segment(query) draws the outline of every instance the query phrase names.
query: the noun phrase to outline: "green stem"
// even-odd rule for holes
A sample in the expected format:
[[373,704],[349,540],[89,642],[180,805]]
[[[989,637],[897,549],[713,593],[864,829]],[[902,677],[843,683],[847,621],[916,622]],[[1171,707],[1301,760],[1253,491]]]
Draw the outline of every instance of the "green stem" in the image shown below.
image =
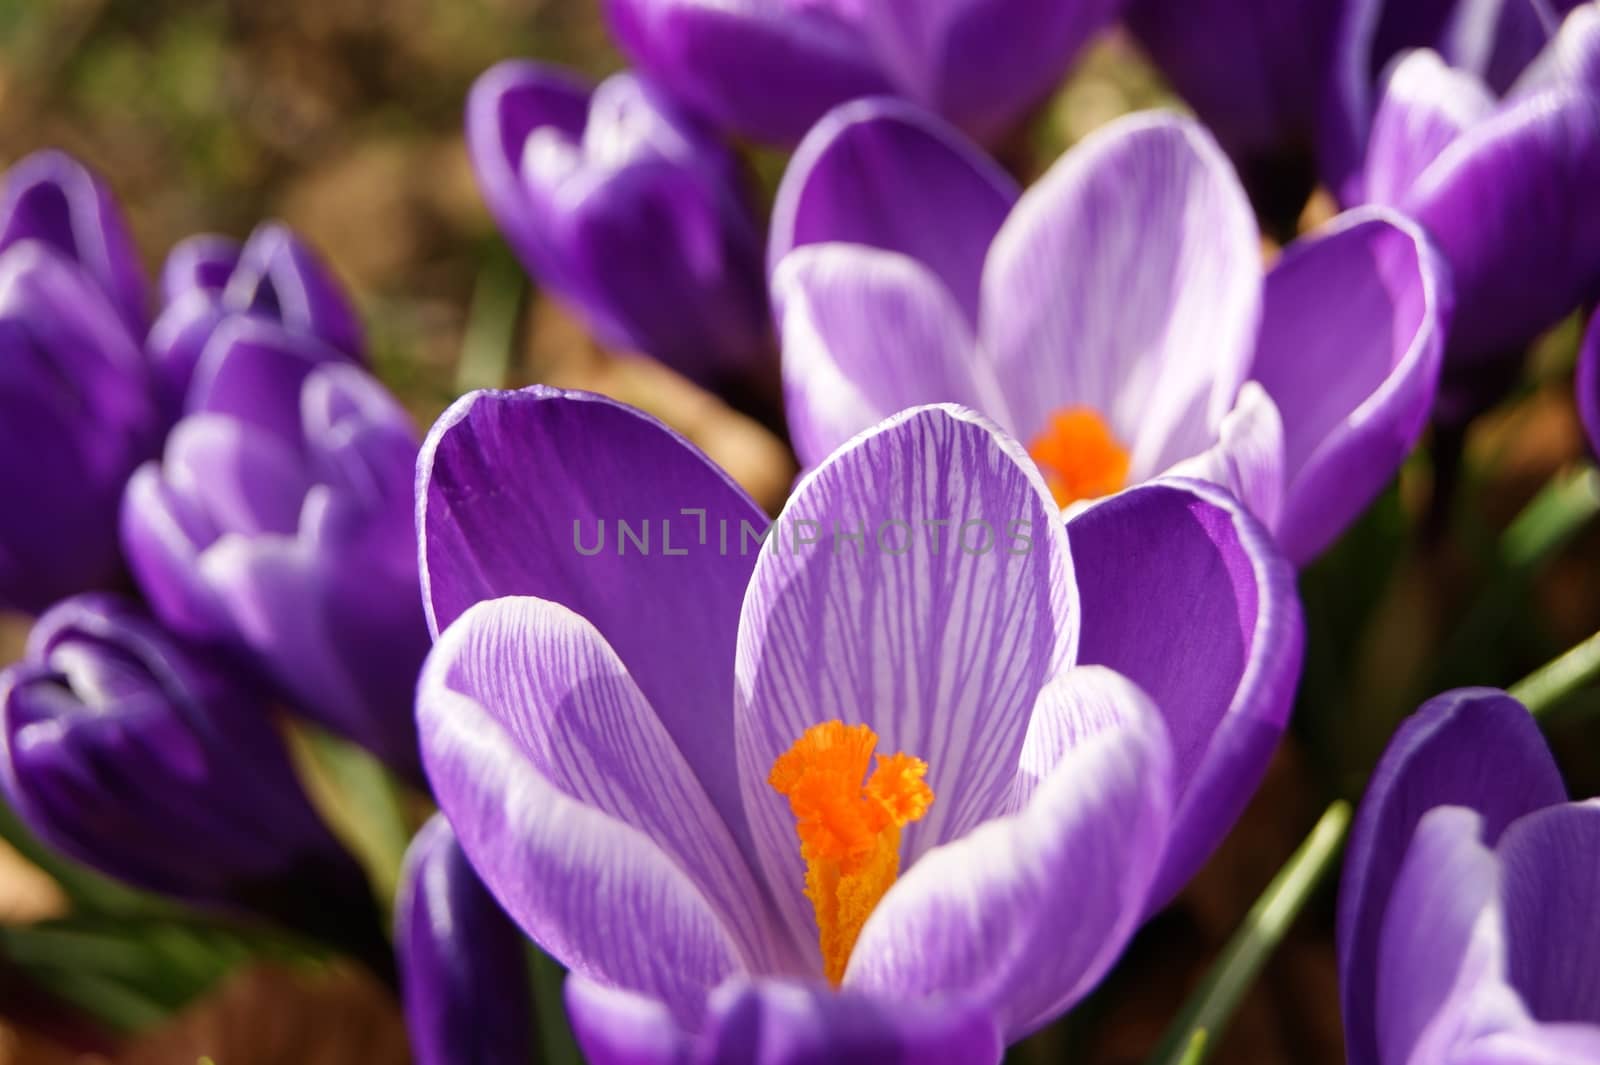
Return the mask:
[[1149,1060],[1152,1065],[1201,1065],[1218,1042],[1238,1005],[1321,881],[1334,867],[1352,817],[1351,805],[1341,799],[1328,807],[1310,834],[1263,892],[1198,989],[1192,995]]
[[1535,717],[1539,717],[1567,696],[1600,678],[1600,633],[1596,633],[1509,688],[1509,693],[1523,703]]

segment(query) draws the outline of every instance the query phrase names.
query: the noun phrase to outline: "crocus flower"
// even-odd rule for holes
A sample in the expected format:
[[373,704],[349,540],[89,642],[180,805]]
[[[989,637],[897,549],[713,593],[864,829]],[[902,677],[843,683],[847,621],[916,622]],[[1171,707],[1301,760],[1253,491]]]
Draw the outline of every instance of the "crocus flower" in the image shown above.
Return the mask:
[[368,748],[402,772],[416,772],[415,737],[409,709],[416,672],[428,643],[419,603],[410,494],[417,444],[409,418],[380,384],[331,347],[259,316],[233,316],[216,329],[199,360],[184,416],[168,437],[163,460],[146,463],[130,480],[120,519],[124,549],[141,588],[163,622],[191,638],[244,651],[302,711]]
[[[1600,181],[1600,5],[1586,4],[1571,13],[1544,51],[1528,65],[1533,48],[1544,40],[1543,22],[1528,15],[1538,33],[1496,35],[1497,49],[1529,36],[1531,47],[1517,51],[1517,62],[1469,63],[1458,52],[1411,51],[1392,64],[1369,129],[1363,162],[1344,190],[1347,200],[1393,205],[1420,221],[1451,266],[1459,309],[1450,334],[1441,383],[1439,417],[1448,422],[1461,422],[1497,399],[1515,378],[1527,347],[1537,335],[1577,308],[1600,297],[1600,218],[1592,208],[1592,192]],[[1496,6],[1507,12],[1530,10],[1527,0]]]
[[396,950],[413,1057],[419,1065],[504,1065],[534,1061],[534,1032],[529,1016],[531,1001],[525,940],[478,879],[442,816],[436,815],[415,837],[408,851],[396,903]]
[[108,300],[132,335],[142,339],[147,325],[147,280],[121,209],[104,183],[82,163],[61,151],[46,150],[28,156],[6,171],[0,202],[0,251],[23,241],[37,241],[78,266]]
[[1348,3],[1344,0],[1132,0],[1126,14],[1127,24],[1170,83],[1192,107],[1231,158],[1262,217],[1290,234],[1318,177],[1316,156],[1324,98],[1334,69],[1336,33]]
[[23,661],[0,673],[0,789],[20,817],[47,843],[118,880],[190,902],[256,914],[371,956],[384,940],[361,870],[324,826],[300,788],[285,750],[256,691],[206,654],[174,638],[138,607],[112,596],[85,595],[62,602],[43,615],[32,631]]
[[1575,384],[1576,403],[1591,449],[1596,455],[1600,455],[1600,315],[1590,322],[1579,352]]
[[1169,899],[1214,847],[1253,789],[1284,724],[1298,672],[1302,634],[1291,569],[1236,500],[1200,482],[1160,482],[1117,495],[1064,523],[1033,462],[979,414],[954,406],[917,407],[859,436],[803,479],[772,529],[753,502],[692,446],[647,416],[598,396],[539,389],[465,396],[434,425],[419,460],[418,522],[427,609],[439,636],[419,683],[417,706],[425,768],[464,851],[511,918],[569,970],[568,1006],[590,1061],[998,1061],[1001,1047],[1052,1019],[1090,989],[1146,914]]
[[87,271],[42,240],[24,239],[0,251],[0,490],[9,501],[0,522],[0,606],[36,613],[63,597],[85,590],[115,587],[126,578],[114,528],[118,505],[129,473],[159,448],[161,425],[145,357],[123,318]]
[[1339,901],[1339,958],[1348,1061],[1353,1065],[1443,1065],[1447,1063],[1570,1063],[1600,1061],[1600,982],[1595,964],[1600,938],[1600,801],[1569,803],[1556,765],[1526,708],[1499,690],[1465,688],[1430,700],[1397,732],[1379,765],[1354,824]]
[[359,363],[364,353],[360,323],[341,287],[317,254],[284,224],[274,222],[260,225],[242,246],[227,237],[205,234],[188,238],[172,248],[162,273],[163,310],[152,327],[147,344],[163,403],[173,421],[181,414],[191,377],[207,341],[222,321],[234,314],[255,315],[281,323],[289,332],[314,338]]
[[1245,501],[1300,564],[1319,554],[1388,482],[1422,430],[1432,401],[1449,304],[1447,276],[1419,230],[1397,214],[1375,209],[1347,213],[1316,235],[1293,244],[1263,276],[1256,223],[1234,173],[1208,134],[1190,120],[1159,113],[1129,116],[1085,139],[1024,194],[974,147],[938,120],[892,100],[848,104],[825,119],[801,146],[779,190],[770,249],[790,423],[801,460],[809,466],[877,419],[914,404],[950,400],[980,408],[1026,444],[1064,507],[1166,472],[1214,479]]
[[605,343],[644,352],[707,384],[739,377],[770,358],[765,292],[760,267],[762,237],[739,161],[725,144],[630,72],[613,76],[592,91],[563,70],[530,62],[510,61],[490,69],[474,85],[467,108],[467,137],[477,180],[496,221],[532,276],[578,310],[591,330]]
[[721,125],[758,140],[792,144],[831,107],[860,96],[892,92],[937,111],[976,137],[993,141],[1013,129],[1056,87],[1079,49],[1120,11],[1121,0],[882,0],[743,0],[735,5],[720,0],[607,0],[606,11],[615,37],[637,66],[689,105]]

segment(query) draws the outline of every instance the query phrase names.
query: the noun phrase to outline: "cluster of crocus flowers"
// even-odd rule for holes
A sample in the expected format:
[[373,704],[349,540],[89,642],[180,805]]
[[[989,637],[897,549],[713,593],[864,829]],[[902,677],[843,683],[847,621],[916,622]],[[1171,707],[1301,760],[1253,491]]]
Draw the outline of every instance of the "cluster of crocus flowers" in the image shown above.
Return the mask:
[[1292,246],[1263,274],[1257,227],[1238,179],[1206,131],[1181,117],[1142,115],[1120,120],[1086,138],[1025,192],[952,128],[895,100],[869,100],[846,105],[821,122],[801,146],[780,188],[769,249],[790,423],[802,462],[812,465],[850,436],[909,404],[954,400],[982,410],[1028,446],[1063,507],[1081,503],[1164,473],[1196,476],[1221,484],[1251,507],[1295,562],[1307,562],[1325,548],[1389,481],[1423,430],[1431,406],[1451,304],[1448,274],[1418,228],[1395,212],[1373,209],[1352,212]]
[[164,624],[193,639],[242,652],[304,713],[367,747],[403,773],[417,774],[414,731],[407,709],[427,637],[418,601],[410,487],[418,442],[408,416],[383,386],[336,349],[258,315],[236,315],[215,328],[196,368],[182,418],[168,436],[164,456],[143,466],[128,484],[121,515],[123,545],[139,584]]
[[[1160,481],[1116,495],[1064,523],[1032,459],[987,420],[958,406],[916,407],[855,438],[803,479],[761,547],[720,532],[766,522],[751,501],[689,444],[643,414],[597,396],[538,389],[468,395],[443,416],[425,442],[418,477],[418,522],[428,614],[439,635],[418,688],[422,757],[439,803],[478,874],[522,930],[569,968],[568,1003],[583,1048],[597,1061],[737,1060],[775,1039],[809,1047],[824,1060],[986,1061],[1081,998],[1108,968],[1133,930],[1198,868],[1243,806],[1282,730],[1298,674],[1302,632],[1292,572],[1260,525],[1229,496],[1200,482]],[[621,520],[651,528],[669,558],[631,550],[580,551],[573,524]],[[955,531],[981,525],[1016,533],[1009,539]],[[509,468],[538,490],[507,490]]]
[[639,77],[621,72],[591,90],[566,71],[530,62],[508,61],[481,75],[468,100],[466,131],[477,181],[503,233],[533,277],[579,311],[592,334],[607,344],[648,354],[703,384],[729,386],[758,375],[771,356],[761,259],[762,233],[753,207],[754,194],[736,156],[713,132]]
[[1568,802],[1563,780],[1531,716],[1519,702],[1497,689],[1469,689],[1445,693],[1427,703],[1396,732],[1373,777],[1351,836],[1339,901],[1339,958],[1348,1061],[1353,1065],[1433,1065],[1451,1062],[1588,1062],[1600,1060],[1600,984],[1595,963],[1600,934],[1600,802]]
[[45,613],[34,627],[23,660],[0,673],[0,794],[37,834],[55,848],[129,884],[210,908],[267,919],[382,965],[387,950],[373,901],[361,870],[320,819],[302,790],[259,690],[202,650],[173,636],[139,607],[115,597],[95,593],[66,600]]

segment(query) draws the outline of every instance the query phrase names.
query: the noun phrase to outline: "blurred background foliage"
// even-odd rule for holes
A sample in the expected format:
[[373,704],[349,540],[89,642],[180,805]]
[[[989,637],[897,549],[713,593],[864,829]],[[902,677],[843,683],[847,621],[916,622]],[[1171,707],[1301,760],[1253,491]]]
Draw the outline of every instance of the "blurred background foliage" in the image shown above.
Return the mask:
[[[775,436],[657,365],[600,354],[565,314],[532,292],[479,201],[461,140],[461,104],[475,75],[511,55],[552,59],[599,76],[621,65],[589,0],[0,0],[0,163],[48,145],[70,150],[106,176],[124,204],[152,275],[173,242],[198,230],[243,236],[262,218],[281,217],[318,246],[360,303],[378,370],[425,424],[463,388],[542,381],[601,389],[656,412],[701,444],[766,504],[776,506],[793,476],[792,459]],[[1297,721],[1257,800],[1223,849],[1174,907],[1151,922],[1101,991],[1065,1022],[1013,1052],[1015,1061],[1141,1061],[1254,899],[1332,797],[1354,797],[1395,723],[1427,695],[1457,684],[1509,684],[1600,627],[1600,538],[1592,527],[1600,495],[1571,406],[1570,375],[1577,333],[1570,323],[1542,343],[1517,394],[1469,433],[1458,491],[1446,507],[1435,501],[1433,460],[1422,452],[1365,519],[1302,580],[1311,637]],[[207,922],[121,888],[36,848],[10,820],[0,826],[0,1065],[85,1060],[78,1051],[126,1062],[383,1064],[407,1060],[392,992],[354,968],[260,933]],[[1218,1060],[1317,1064],[1341,1062],[1330,882],[1269,965],[1216,1052]],[[1115,33],[1097,46],[1004,161],[1025,178],[1040,171],[1071,143],[1119,113],[1172,100],[1133,48]],[[1575,796],[1600,793],[1600,751],[1591,722],[1600,697],[1586,692],[1557,710],[1550,728]],[[58,1018],[19,992],[16,973],[69,1007],[91,1005],[105,1023],[60,1045]],[[749,153],[769,196],[784,162],[775,152]],[[15,621],[0,628],[0,662],[14,658],[24,629]],[[394,850],[393,823],[372,830],[371,848]],[[1307,224],[1328,210],[1314,200]]]

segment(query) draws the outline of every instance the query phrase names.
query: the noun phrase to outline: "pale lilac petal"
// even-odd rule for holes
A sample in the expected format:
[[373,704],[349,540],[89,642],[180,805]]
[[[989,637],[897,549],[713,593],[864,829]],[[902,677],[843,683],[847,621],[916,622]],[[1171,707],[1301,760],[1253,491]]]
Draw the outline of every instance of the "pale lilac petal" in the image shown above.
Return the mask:
[[168,437],[163,464],[163,475],[200,504],[211,526],[248,535],[264,533],[292,533],[298,526],[302,502],[312,482],[297,453],[280,439],[251,431],[235,419],[202,412],[182,420]]
[[1503,359],[1600,291],[1600,213],[1592,209],[1593,190],[1600,185],[1600,107],[1590,91],[1570,88],[1536,95],[1504,108],[1454,141],[1422,177],[1408,203],[1408,212],[1421,223],[1451,265],[1457,301],[1451,336],[1452,360]]
[[1505,1031],[1498,1031],[1478,1038],[1469,1046],[1456,1051],[1451,1060],[1451,1065],[1591,1065],[1600,1059],[1600,1028],[1590,1025],[1553,1024],[1532,1026]]
[[441,635],[419,681],[418,716],[429,779],[468,856],[502,904],[543,947],[570,968],[611,984],[659,996],[691,1024],[708,989],[736,971],[786,972],[796,968],[792,950],[770,919],[760,889],[716,810],[625,667],[592,624],[560,604],[529,597],[510,597],[474,605]]
[[1504,868],[1504,903],[1509,942],[1509,978],[1534,1016],[1542,1022],[1580,1022],[1600,1026],[1600,895],[1600,801],[1555,806],[1527,815],[1507,828],[1497,848]]
[[300,397],[304,381],[317,366],[346,361],[344,354],[308,336],[294,333],[278,323],[257,316],[235,315],[220,323],[207,342],[193,373],[185,403],[186,412],[204,412],[228,416],[287,443],[301,438]]
[[948,400],[984,410],[999,418],[992,399],[999,393],[988,366],[977,359],[972,331],[946,290],[924,265],[904,256],[856,245],[818,244],[797,249],[780,264],[772,284],[783,351],[783,372],[788,415],[796,451],[804,467],[815,466],[851,437],[903,409]]
[[1067,406],[1088,406],[1106,418],[1114,436],[1132,450],[1132,479],[1146,478],[1208,447],[1245,378],[1260,307],[1260,254],[1254,216],[1230,165],[1207,133],[1190,120],[1168,115],[1140,115],[1120,120],[1089,136],[1026,193],[995,240],[985,270],[980,344],[1006,387],[1014,428],[1024,441],[1039,433],[1053,412]]
[[1222,420],[1217,443],[1200,455],[1179,463],[1167,471],[1167,476],[1194,478],[1219,485],[1240,501],[1270,530],[1277,526],[1281,518],[1285,488],[1285,445],[1282,419],[1270,396],[1257,382],[1249,381],[1245,385],[1233,410]]
[[1504,963],[1504,940],[1499,901],[1499,868],[1493,852],[1482,840],[1483,819],[1475,811],[1459,806],[1441,806],[1423,815],[1405,852],[1383,918],[1378,948],[1374,1008],[1379,1059],[1384,1065],[1447,1060],[1443,1052],[1459,1035],[1457,1013],[1474,997],[1498,982]]
[[119,538],[129,567],[155,612],[167,626],[184,635],[203,641],[217,641],[229,636],[232,626],[214,592],[202,579],[199,564],[200,553],[214,542],[219,532],[206,513],[205,507],[188,487],[168,484],[159,462],[152,461],[139,468],[130,479],[123,496],[119,519]]
[[1175,831],[1151,900],[1151,910],[1165,904],[1198,869],[1236,820],[1259,783],[1287,721],[1300,673],[1304,631],[1293,569],[1278,552],[1267,532],[1227,493],[1201,482],[1154,482],[1106,499],[1070,519],[1068,526],[1083,618],[1079,662],[1114,668],[1147,691],[1165,719],[1175,758]]
[[1173,798],[1171,752],[1159,712],[1133,684],[1106,669],[1068,670],[1043,691],[1020,763],[1024,797],[1005,815],[922,855],[896,882],[863,927],[845,977],[845,987],[901,999],[948,993],[992,1009],[1008,1043],[1016,1040],[1053,1018],[1087,993],[1111,965],[1138,924],[1166,842]]
[[1380,1061],[1374,1010],[1379,968],[1379,943],[1384,915],[1403,856],[1421,816],[1437,805],[1465,805],[1483,815],[1483,844],[1493,846],[1509,823],[1530,812],[1565,801],[1565,790],[1559,772],[1531,716],[1517,701],[1493,689],[1462,689],[1432,699],[1398,729],[1370,781],[1351,831],[1339,897],[1338,929],[1340,973],[1347,1051],[1351,1065],[1373,1065]]
[[1546,46],[1557,27],[1556,7],[1563,4],[1570,6],[1579,0],[1556,0],[1555,5],[1546,0],[1456,0],[1435,41],[1428,42],[1442,54],[1449,65],[1473,73],[1498,95],[1510,89],[1518,77]]
[[1252,374],[1274,398],[1285,427],[1285,508],[1276,532],[1279,545],[1296,564],[1306,564],[1331,543],[1388,484],[1421,435],[1431,411],[1453,307],[1448,270],[1419,228],[1394,212],[1371,208],[1344,213],[1319,235],[1292,244],[1267,277],[1262,324]]
[[[520,392],[475,392],[458,401],[431,429],[418,460],[417,520],[424,600],[430,626],[437,633],[476,602],[513,594],[532,595],[562,603],[591,621],[621,658],[736,835],[746,840],[732,750],[733,650],[742,598],[767,519],[743,491],[698,450],[653,418],[603,397],[536,387]],[[649,552],[623,539],[618,522],[650,538]]]
[[220,296],[237,264],[242,246],[232,238],[214,234],[198,234],[181,240],[173,246],[164,263],[160,279],[163,304],[170,304],[197,290],[214,298]]
[[1450,67],[1432,50],[1417,50],[1400,59],[1390,73],[1373,122],[1367,152],[1364,194],[1368,202],[1397,206],[1404,204],[1411,188],[1432,161],[1464,131],[1489,116],[1497,100],[1474,74]]
[[936,801],[925,818],[905,829],[904,854],[908,861],[997,814],[1004,804],[1037,692],[1072,656],[1077,639],[1076,606],[1064,529],[1035,467],[1016,445],[971,411],[943,406],[909,410],[854,440],[800,483],[773,529],[776,538],[756,563],[738,633],[735,727],[743,799],[766,877],[798,939],[816,944],[812,910],[802,893],[804,874],[789,806],[766,782],[773,764],[809,727],[835,719],[872,727],[883,753],[901,751],[926,760]]
[[943,283],[974,329],[977,323],[981,276],[987,250],[1019,196],[1018,185],[990,157],[935,116],[900,99],[883,98],[851,102],[832,111],[806,136],[789,165],[777,194],[768,246],[768,269],[775,271],[788,252],[807,244],[836,242],[858,244],[903,254],[921,262]]

